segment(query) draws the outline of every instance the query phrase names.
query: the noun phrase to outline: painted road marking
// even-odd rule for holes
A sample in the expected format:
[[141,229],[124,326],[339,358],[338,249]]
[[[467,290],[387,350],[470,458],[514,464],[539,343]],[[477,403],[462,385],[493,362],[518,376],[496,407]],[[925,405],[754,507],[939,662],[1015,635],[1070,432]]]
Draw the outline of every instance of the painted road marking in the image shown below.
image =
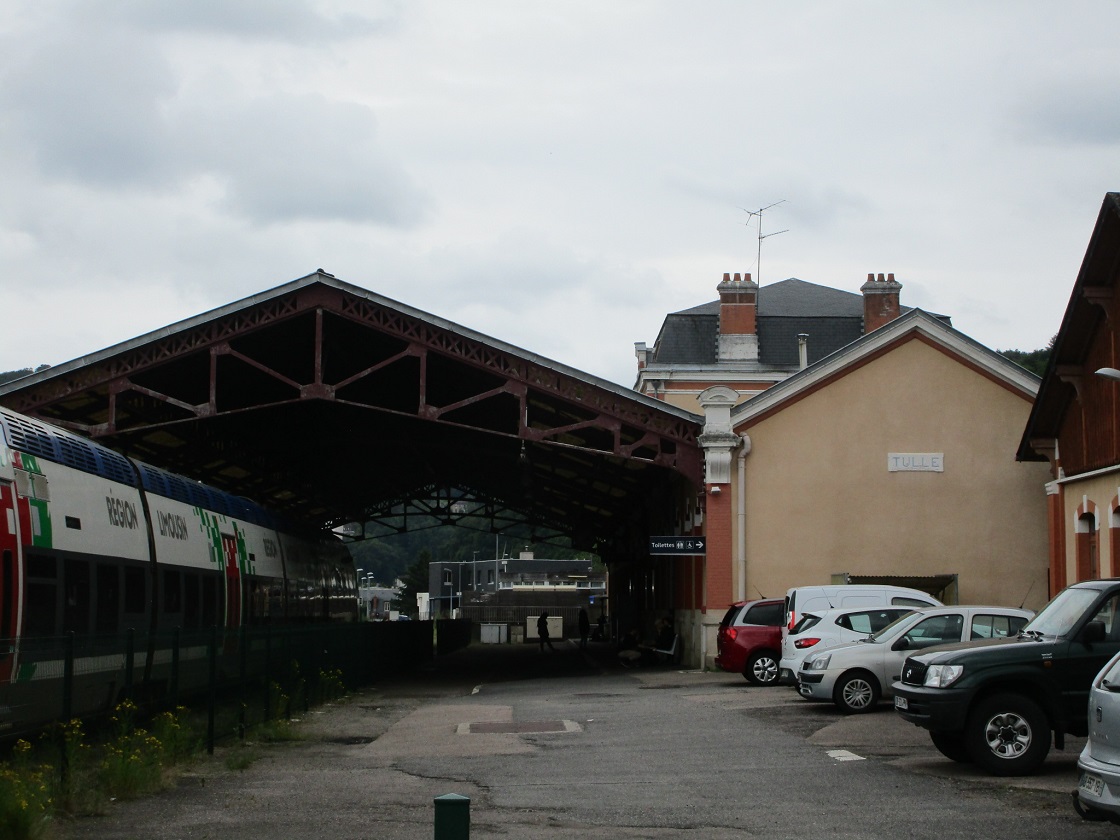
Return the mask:
[[827,752],[827,755],[837,761],[856,761],[865,760],[865,758],[846,750],[832,750]]

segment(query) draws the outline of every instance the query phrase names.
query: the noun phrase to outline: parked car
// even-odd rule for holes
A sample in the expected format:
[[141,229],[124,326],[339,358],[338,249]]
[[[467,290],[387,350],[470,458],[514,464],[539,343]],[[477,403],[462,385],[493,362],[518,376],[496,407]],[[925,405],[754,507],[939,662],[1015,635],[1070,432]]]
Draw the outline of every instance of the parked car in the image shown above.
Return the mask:
[[777,683],[782,624],[784,613],[784,599],[764,599],[738,602],[730,607],[725,614],[718,629],[716,665],[725,671],[740,673],[749,681],[757,685],[773,685]]
[[839,609],[853,609],[892,606],[907,606],[915,609],[931,606],[942,606],[941,602],[928,593],[915,589],[890,585],[870,584],[834,584],[793,587],[788,590],[785,597],[786,610],[785,621],[786,632],[791,631],[805,613]]
[[844,644],[806,657],[798,673],[798,690],[803,698],[833,703],[846,713],[870,712],[882,698],[891,696],[891,684],[899,679],[902,665],[909,653],[936,645],[1017,635],[1033,615],[1033,611],[1013,608],[982,606],[952,606],[920,609],[899,618],[881,630],[854,643]]
[[884,628],[900,617],[914,611],[914,606],[880,606],[872,608],[853,608],[828,610],[803,614],[795,626],[783,637],[779,667],[779,680],[782,684],[795,685],[802,661],[811,654],[841,644],[854,642]]
[[1003,776],[1028,775],[1040,767],[1053,744],[1064,749],[1066,734],[1086,736],[1090,725],[1087,718],[1088,698],[1095,677],[1120,649],[1120,579],[1081,581],[1062,590],[1028,623],[1017,637],[990,639],[938,647],[910,655],[903,664],[899,682],[892,686],[896,710],[903,719],[929,730],[933,745],[952,761],[970,761],[991,774]]
[[1080,777],[1074,800],[1074,807],[1083,818],[1095,821],[1109,820],[1120,824],[1120,654],[1116,654],[1097,674],[1090,689],[1088,704],[1089,737],[1078,759]]

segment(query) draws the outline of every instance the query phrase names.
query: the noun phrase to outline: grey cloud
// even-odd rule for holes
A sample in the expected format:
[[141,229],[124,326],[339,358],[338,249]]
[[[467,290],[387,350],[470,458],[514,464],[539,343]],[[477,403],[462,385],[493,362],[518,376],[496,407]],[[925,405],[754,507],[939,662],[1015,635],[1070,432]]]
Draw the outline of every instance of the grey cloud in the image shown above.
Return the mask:
[[1027,137],[1046,142],[1082,146],[1114,145],[1120,142],[1120,81],[1111,78],[1097,81],[1071,79],[1067,83],[1042,90],[1018,108],[1016,124],[1018,129],[1024,131]]
[[241,39],[295,43],[321,43],[371,35],[391,28],[398,13],[398,2],[369,2],[361,5],[362,13],[331,14],[320,11],[320,3],[292,0],[278,2],[271,0],[187,0],[126,0],[106,8],[104,3],[97,3],[84,7],[85,16],[103,19],[107,14],[119,22],[158,32],[182,32],[229,36]]
[[170,174],[163,154],[168,134],[161,109],[176,87],[167,63],[153,48],[118,34],[101,33],[95,38],[68,37],[39,42],[35,51],[16,55],[0,82],[0,100],[8,115],[11,129],[32,149],[40,170],[52,177],[102,185],[164,182]]
[[211,76],[191,89],[182,89],[163,55],[150,43],[114,29],[89,38],[61,37],[23,48],[0,78],[0,106],[8,113],[7,138],[19,145],[6,150],[8,160],[32,156],[40,173],[56,183],[74,183],[99,189],[127,187],[151,191],[182,190],[190,180],[207,177],[225,188],[223,207],[258,224],[301,219],[371,222],[397,226],[417,223],[426,213],[427,201],[398,164],[387,157],[377,141],[374,113],[366,106],[334,101],[319,95],[298,96],[282,94],[252,99],[227,78]]
[[199,102],[179,116],[179,154],[192,157],[194,166],[220,181],[226,190],[225,203],[230,209],[258,223],[286,222],[299,219],[368,222],[405,226],[419,222],[427,212],[428,200],[397,164],[389,159],[377,144],[375,119],[371,110],[360,105],[331,101],[319,95],[277,95],[252,99],[229,98]]

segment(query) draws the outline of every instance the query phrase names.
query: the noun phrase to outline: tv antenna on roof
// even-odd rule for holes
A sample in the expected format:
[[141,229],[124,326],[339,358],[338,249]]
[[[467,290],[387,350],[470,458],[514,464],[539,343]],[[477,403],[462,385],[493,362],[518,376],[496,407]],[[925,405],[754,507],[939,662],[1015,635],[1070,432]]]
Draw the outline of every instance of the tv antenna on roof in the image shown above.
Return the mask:
[[762,208],[755,211],[750,211],[743,208],[739,208],[748,214],[748,222],[744,223],[748,226],[753,218],[757,216],[758,222],[758,250],[755,268],[756,272],[756,283],[761,285],[761,251],[762,241],[767,238],[783,233],[788,232],[788,229],[778,231],[764,235],[762,231],[762,220],[764,212],[785,202],[784,199]]

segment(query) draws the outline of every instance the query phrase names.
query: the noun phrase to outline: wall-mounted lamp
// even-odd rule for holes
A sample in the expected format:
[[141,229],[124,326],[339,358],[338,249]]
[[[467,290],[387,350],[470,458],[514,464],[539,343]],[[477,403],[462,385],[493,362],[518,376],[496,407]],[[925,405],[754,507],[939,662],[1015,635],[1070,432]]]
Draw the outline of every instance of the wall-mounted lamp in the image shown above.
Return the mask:
[[721,494],[721,487],[717,485],[711,487],[709,491],[711,495],[717,495]]

